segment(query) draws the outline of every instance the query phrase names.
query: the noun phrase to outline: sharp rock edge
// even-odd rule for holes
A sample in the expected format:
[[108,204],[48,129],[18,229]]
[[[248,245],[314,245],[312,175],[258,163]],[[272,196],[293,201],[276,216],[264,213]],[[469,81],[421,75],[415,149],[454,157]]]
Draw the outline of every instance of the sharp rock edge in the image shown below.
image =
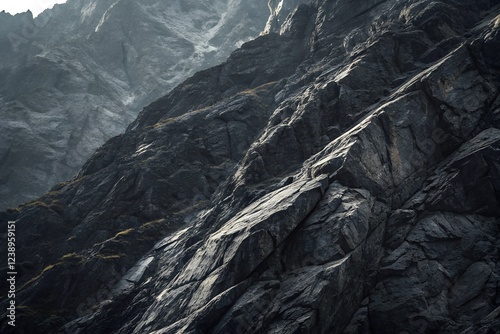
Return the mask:
[[499,1],[379,1],[318,0],[296,6],[285,18],[275,13],[269,33],[245,44],[220,65],[198,73],[143,110],[125,134],[110,140],[87,162],[77,177],[61,184],[35,202],[2,214],[7,218],[18,219],[19,257],[23,261],[18,294],[20,323],[24,332],[119,333],[494,333],[500,331],[499,269],[500,113],[499,84]]

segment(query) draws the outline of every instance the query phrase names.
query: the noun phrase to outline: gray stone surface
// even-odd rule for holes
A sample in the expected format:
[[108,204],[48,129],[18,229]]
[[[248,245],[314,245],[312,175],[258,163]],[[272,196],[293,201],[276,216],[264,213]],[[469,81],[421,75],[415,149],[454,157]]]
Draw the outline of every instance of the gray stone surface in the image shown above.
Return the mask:
[[247,2],[239,0],[181,1],[105,1],[69,0],[64,4],[58,5],[33,19],[30,13],[13,16],[6,13],[0,13],[0,159],[0,209],[6,209],[36,198],[58,183],[76,175],[85,162],[106,140],[123,132],[144,106],[162,96],[197,71],[219,64],[243,43],[257,36],[264,29],[269,12],[266,0]]
[[[19,258],[25,260],[20,270],[18,300],[27,307],[19,314],[24,332],[115,333],[490,333],[499,332],[499,248],[500,130],[499,73],[494,52],[500,6],[495,1],[315,1],[292,9],[278,30],[243,45],[223,64],[198,73],[143,110],[126,133],[107,142],[89,159],[77,177],[56,187],[37,201],[0,214],[4,219],[18,219]],[[140,271],[140,278],[126,281]]]

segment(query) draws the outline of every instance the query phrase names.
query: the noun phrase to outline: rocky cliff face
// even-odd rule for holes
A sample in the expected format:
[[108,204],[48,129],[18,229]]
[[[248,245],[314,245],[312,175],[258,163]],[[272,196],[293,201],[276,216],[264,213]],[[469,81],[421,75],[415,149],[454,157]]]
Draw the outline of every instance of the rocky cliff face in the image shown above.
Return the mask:
[[75,176],[86,160],[108,139],[123,132],[128,124],[134,120],[142,107],[158,98],[197,71],[224,61],[230,53],[245,41],[257,36],[264,28],[270,12],[266,0],[248,2],[237,0],[182,1],[125,1],[69,0],[66,4],[59,5],[34,19],[30,13],[13,16],[5,13],[0,13],[0,107],[2,121],[0,127],[0,208],[12,207],[37,197],[59,182]]
[[124,134],[110,140],[95,153],[76,178],[55,187],[39,200],[2,214],[3,219],[17,219],[19,270],[19,328],[27,333],[155,333],[489,333],[500,331],[499,259],[500,241],[500,110],[499,87],[500,6],[497,1],[318,0],[297,6],[278,26],[270,20],[271,33],[244,44],[220,65],[198,73],[143,110]]

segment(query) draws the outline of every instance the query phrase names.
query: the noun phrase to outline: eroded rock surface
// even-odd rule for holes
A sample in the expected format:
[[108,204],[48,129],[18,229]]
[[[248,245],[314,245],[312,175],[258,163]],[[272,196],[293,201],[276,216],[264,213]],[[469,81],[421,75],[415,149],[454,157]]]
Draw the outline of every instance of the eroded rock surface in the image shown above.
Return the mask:
[[19,301],[25,307],[18,318],[24,332],[99,333],[494,333],[500,331],[499,267],[500,109],[497,49],[500,8],[496,1],[315,1],[297,6],[276,29],[276,19],[269,34],[245,44],[222,65],[200,72],[145,109],[124,134],[105,143],[85,165],[78,177],[59,185],[35,202],[1,214],[5,219],[18,219],[20,271]]
[[159,98],[195,72],[218,64],[225,60],[231,52],[247,41],[258,36],[265,26],[269,13],[267,1],[216,0],[202,1],[129,1],[68,0],[65,4],[58,5],[33,19],[30,12],[13,16],[4,12],[0,13],[0,155],[0,211],[41,196],[57,183],[75,176],[94,151],[111,137],[121,134],[136,117],[143,106]]

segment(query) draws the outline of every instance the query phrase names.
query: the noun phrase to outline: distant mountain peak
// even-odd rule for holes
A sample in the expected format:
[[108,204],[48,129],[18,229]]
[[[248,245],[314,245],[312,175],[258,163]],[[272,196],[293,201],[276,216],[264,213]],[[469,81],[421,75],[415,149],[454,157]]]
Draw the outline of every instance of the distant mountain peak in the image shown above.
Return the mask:
[[[58,182],[73,176],[94,151],[106,140],[124,131],[128,124],[134,120],[141,108],[164,94],[196,71],[222,62],[240,43],[258,35],[263,28],[268,17],[267,4],[253,4],[232,0],[221,0],[204,2],[160,1],[69,1],[43,13],[33,20],[31,12],[0,18],[1,70],[0,87],[0,103],[3,113],[0,153],[6,160],[0,171],[0,179],[7,181],[0,184],[0,208],[14,206],[40,195]],[[26,160],[24,156],[31,156],[33,160]],[[16,103],[6,105],[9,100]]]

